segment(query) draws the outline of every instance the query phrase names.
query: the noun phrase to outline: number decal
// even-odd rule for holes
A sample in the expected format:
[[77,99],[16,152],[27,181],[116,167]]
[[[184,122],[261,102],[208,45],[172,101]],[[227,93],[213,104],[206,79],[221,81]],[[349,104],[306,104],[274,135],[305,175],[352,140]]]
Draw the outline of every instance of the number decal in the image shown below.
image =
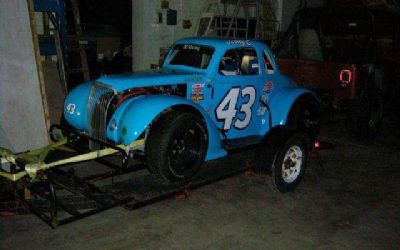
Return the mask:
[[232,88],[224,98],[221,102],[216,109],[216,114],[218,122],[219,121],[224,121],[223,130],[229,130],[236,115],[237,110],[236,107],[237,102],[240,90],[240,88]]
[[[229,91],[222,100],[218,106],[215,111],[217,120],[224,122],[223,126],[223,130],[229,130],[234,122],[234,128],[243,129],[247,127],[251,121],[252,113],[251,109],[255,101],[256,93],[256,89],[252,86],[248,86],[240,91],[240,88],[233,88],[229,90]],[[240,92],[241,92],[241,97],[249,96],[249,100],[245,103],[242,104],[239,112],[246,114],[243,120],[239,119],[234,120],[237,114],[238,109],[236,108],[237,104]]]
[[247,94],[249,97],[249,99],[247,103],[243,103],[239,111],[245,113],[245,117],[243,120],[237,119],[234,124],[235,128],[242,129],[246,128],[249,124],[251,120],[252,115],[252,111],[251,109],[254,103],[256,94],[255,88],[251,86],[248,86],[243,89],[241,93],[242,98],[244,98]]
[[75,104],[71,103],[69,104],[68,104],[66,108],[68,113],[70,114],[74,114],[76,106]]

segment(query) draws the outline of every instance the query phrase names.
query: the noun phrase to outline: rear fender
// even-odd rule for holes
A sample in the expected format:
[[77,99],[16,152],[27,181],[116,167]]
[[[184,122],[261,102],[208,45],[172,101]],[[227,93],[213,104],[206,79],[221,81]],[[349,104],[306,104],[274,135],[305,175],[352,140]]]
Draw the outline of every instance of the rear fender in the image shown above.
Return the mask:
[[[145,95],[129,99],[119,106],[113,115],[107,128],[107,137],[118,144],[129,145],[133,143],[145,130],[147,127],[165,111],[172,108],[180,106],[188,106],[197,110],[201,115],[205,122],[207,128],[209,141],[208,150],[206,160],[210,160],[222,157],[227,154],[222,145],[222,136],[215,125],[212,121],[207,113],[199,106],[182,97],[161,95]],[[116,129],[112,130],[111,125],[113,123],[117,124]]]
[[[272,127],[280,126],[284,126],[287,124],[288,116],[292,106],[299,97],[306,94],[310,94],[315,97],[315,100],[318,101],[317,96],[313,92],[309,90],[304,88],[294,87],[281,88],[277,93],[273,95],[269,101],[269,105],[271,109],[272,115]],[[268,126],[264,126],[263,129],[262,134],[266,134],[269,130]]]

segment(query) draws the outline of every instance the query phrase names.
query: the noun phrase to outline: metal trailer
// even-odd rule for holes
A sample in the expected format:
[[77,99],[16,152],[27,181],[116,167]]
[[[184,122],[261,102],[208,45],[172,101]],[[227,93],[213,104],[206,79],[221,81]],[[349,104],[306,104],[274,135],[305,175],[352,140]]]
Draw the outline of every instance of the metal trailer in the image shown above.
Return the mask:
[[[176,183],[168,183],[156,178],[145,169],[145,165],[139,161],[134,164],[128,164],[127,148],[121,145],[116,146],[96,140],[83,133],[72,133],[70,136],[40,149],[14,154],[0,147],[0,158],[2,162],[0,172],[0,176],[4,177],[12,183],[16,200],[21,204],[15,204],[13,210],[28,211],[34,214],[53,228],[67,224],[114,207],[123,205],[129,211],[180,193],[186,195],[187,191],[243,172],[248,168],[248,164],[222,164],[218,160],[218,167],[205,168],[192,179]],[[75,169],[80,168],[76,164],[86,161],[95,161],[107,167],[103,172],[89,175],[75,173]],[[100,144],[105,148],[89,152],[80,146],[82,141],[92,141]],[[130,150],[143,146],[144,140],[137,140],[130,146]]]

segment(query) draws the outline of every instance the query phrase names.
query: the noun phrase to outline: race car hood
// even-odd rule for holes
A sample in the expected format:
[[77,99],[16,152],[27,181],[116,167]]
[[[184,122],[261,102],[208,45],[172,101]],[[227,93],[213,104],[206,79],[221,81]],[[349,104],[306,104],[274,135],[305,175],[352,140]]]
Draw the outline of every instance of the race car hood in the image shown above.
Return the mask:
[[118,92],[137,87],[158,86],[163,85],[178,84],[182,84],[186,83],[190,80],[194,80],[202,77],[203,73],[183,71],[161,70],[151,70],[145,71],[138,72],[131,74],[117,75],[103,76],[95,81],[108,85],[112,87]]

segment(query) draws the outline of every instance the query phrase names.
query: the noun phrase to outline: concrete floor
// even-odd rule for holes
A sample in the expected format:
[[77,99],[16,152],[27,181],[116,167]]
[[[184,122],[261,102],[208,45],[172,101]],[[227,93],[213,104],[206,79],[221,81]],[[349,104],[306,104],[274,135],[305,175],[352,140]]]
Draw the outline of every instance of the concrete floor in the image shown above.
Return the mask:
[[265,177],[251,177],[244,174],[221,181],[198,189],[185,201],[165,200],[134,211],[129,211],[119,207],[53,230],[33,215],[25,215],[0,218],[0,249],[7,249],[251,249],[399,249],[400,231],[400,146],[398,134],[389,129],[378,137],[374,143],[360,142],[347,137],[340,123],[325,126],[322,132],[322,139],[336,145],[333,149],[321,151],[321,155],[325,169],[320,168],[315,160],[310,161],[304,181],[295,192],[284,194],[274,191],[270,183],[265,181]]

